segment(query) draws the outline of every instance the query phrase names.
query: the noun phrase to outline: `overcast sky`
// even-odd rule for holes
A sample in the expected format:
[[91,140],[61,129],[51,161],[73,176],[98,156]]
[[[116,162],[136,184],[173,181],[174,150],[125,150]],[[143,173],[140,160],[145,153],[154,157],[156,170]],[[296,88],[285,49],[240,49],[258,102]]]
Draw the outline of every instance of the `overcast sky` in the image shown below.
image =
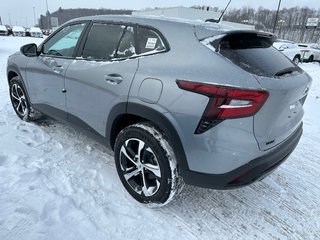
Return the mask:
[[[49,11],[52,12],[56,11],[59,7],[66,8],[100,8],[123,9],[130,9],[137,10],[150,7],[163,7],[184,6],[189,7],[193,5],[205,5],[222,8],[227,4],[228,0],[182,0],[136,0],[138,1],[130,0],[47,0]],[[46,10],[46,0],[0,0],[0,15],[3,24],[8,24],[17,25],[30,26],[34,25],[34,11],[35,9],[36,18],[39,18],[40,14],[45,14]],[[233,0],[229,8],[240,8],[243,6],[247,6],[257,8],[260,6],[271,9],[276,9],[278,4],[279,0],[267,0],[263,1],[253,0]],[[306,6],[313,8],[320,9],[320,0],[282,0],[281,8],[298,6],[302,7]]]

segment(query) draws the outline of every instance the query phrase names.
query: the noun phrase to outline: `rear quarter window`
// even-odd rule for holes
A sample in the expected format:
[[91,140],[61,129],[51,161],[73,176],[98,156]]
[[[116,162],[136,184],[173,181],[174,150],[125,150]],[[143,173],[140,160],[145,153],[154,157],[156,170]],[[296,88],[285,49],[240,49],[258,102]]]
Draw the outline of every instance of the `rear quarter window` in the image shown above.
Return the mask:
[[155,31],[154,30],[143,27],[139,27],[138,33],[139,39],[140,54],[151,53],[156,53],[166,51],[167,49],[165,45],[164,41],[160,35],[160,34]]

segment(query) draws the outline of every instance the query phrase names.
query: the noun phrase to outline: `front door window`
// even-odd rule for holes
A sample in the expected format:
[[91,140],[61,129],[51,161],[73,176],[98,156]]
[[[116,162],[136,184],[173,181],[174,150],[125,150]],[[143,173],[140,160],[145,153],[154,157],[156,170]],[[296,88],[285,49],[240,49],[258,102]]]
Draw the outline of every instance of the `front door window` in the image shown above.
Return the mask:
[[42,51],[42,53],[48,55],[61,57],[65,57],[69,58],[73,56],[74,51],[81,34],[85,26],[85,22],[81,24],[77,24],[68,26],[64,28],[57,33],[44,44]]

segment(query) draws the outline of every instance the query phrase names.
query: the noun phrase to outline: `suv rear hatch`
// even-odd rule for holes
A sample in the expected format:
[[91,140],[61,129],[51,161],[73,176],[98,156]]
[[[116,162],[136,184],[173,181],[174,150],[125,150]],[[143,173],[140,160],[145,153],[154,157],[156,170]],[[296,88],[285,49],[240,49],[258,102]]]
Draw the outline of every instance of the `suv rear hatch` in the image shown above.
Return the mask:
[[231,31],[222,33],[216,36],[210,37],[200,40],[204,44],[217,53],[227,58],[239,67],[255,76],[261,87],[263,89],[269,92],[269,97],[263,106],[254,116],[254,131],[255,137],[261,150],[267,150],[277,145],[290,136],[301,123],[304,112],[303,106],[311,84],[311,78],[300,68],[294,64],[286,57],[272,46],[276,38],[273,34],[253,31]]

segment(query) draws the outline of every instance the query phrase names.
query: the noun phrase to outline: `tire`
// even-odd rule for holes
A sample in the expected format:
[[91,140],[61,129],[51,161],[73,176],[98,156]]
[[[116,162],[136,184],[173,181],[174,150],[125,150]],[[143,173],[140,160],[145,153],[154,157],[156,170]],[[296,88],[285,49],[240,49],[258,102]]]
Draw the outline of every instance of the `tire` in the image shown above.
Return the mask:
[[11,79],[9,83],[9,92],[12,105],[15,111],[19,118],[25,121],[34,121],[40,119],[42,116],[42,114],[32,108],[28,98],[24,87],[19,77],[17,76]]
[[314,60],[314,56],[312,55],[308,58],[308,62],[313,62]]
[[293,58],[293,63],[296,65],[298,65],[300,61],[300,55],[299,57],[298,55]]
[[153,206],[162,206],[168,203],[182,190],[183,184],[182,180],[179,178],[176,159],[173,151],[165,135],[152,124],[148,122],[143,122],[126,127],[117,136],[115,144],[115,162],[118,174],[123,185],[131,196],[139,202]]

